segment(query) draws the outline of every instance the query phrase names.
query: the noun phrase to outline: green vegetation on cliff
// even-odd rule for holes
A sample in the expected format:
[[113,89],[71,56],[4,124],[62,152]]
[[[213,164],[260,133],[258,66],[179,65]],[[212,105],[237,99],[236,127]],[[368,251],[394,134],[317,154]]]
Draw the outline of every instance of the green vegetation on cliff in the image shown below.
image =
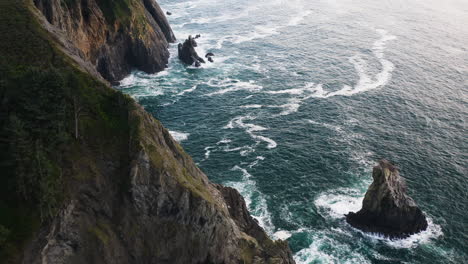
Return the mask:
[[[233,189],[216,189],[222,186],[213,185],[163,126],[130,98],[111,88],[98,77],[85,71],[83,67],[92,72],[87,64],[76,58],[76,50],[59,41],[62,36],[43,24],[31,0],[0,0],[0,128],[0,263],[155,263],[171,261],[175,263],[237,263],[241,260],[247,263],[277,263],[283,258],[288,263],[293,263],[287,244],[278,244],[271,241],[250,215],[240,194]],[[172,32],[162,12],[155,2],[131,0],[118,0],[95,3],[90,11],[104,11],[107,23],[115,22],[125,26],[126,18],[133,20],[128,29],[132,37],[144,40],[147,25],[161,33],[150,35],[150,42],[127,43],[130,48],[145,46],[150,51],[134,54],[139,58],[166,53],[164,36],[156,24],[165,29],[166,38],[171,39]],[[79,4],[77,0],[64,0],[47,4]],[[152,19],[146,12],[152,12]],[[80,20],[85,15],[74,18]]]
[[[132,100],[79,70],[73,65],[72,61],[59,50],[31,13],[32,3],[28,1],[18,1],[0,0],[0,34],[3,38],[0,42],[0,147],[0,239],[0,259],[4,260],[18,257],[24,244],[41,223],[47,221],[57,213],[63,201],[67,199],[71,191],[70,180],[89,180],[96,174],[100,157],[112,153],[125,155],[128,145],[128,105],[134,104]],[[74,179],[67,178],[74,174]]]

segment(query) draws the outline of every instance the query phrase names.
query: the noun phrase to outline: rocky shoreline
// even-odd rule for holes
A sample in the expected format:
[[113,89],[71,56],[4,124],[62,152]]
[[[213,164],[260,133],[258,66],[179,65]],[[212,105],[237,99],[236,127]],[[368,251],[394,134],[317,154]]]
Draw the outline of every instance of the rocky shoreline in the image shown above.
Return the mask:
[[[48,139],[63,137],[65,141],[39,153],[29,146],[18,150],[29,152],[14,157],[37,156],[48,166],[38,174],[33,166],[28,176],[36,184],[30,188],[13,183],[7,188],[14,193],[7,198],[15,205],[23,203],[24,197],[17,197],[18,189],[25,190],[33,196],[22,205],[30,210],[31,217],[40,214],[41,218],[36,226],[26,225],[28,238],[19,241],[11,224],[0,223],[1,241],[10,249],[6,254],[0,246],[0,254],[12,263],[160,263],[181,264],[219,263],[232,264],[243,263],[294,264],[292,253],[286,241],[273,241],[250,215],[243,198],[235,189],[213,184],[159,122],[132,99],[109,86],[108,82],[116,83],[135,69],[150,72],[163,71],[169,57],[168,46],[175,38],[164,14],[158,4],[151,0],[105,0],[67,1],[21,0],[21,4],[0,0],[1,6],[19,13],[8,20],[12,23],[0,25],[1,32],[22,31],[24,38],[36,40],[33,47],[45,47],[37,58],[15,57],[20,49],[30,52],[30,48],[11,36],[8,50],[1,50],[1,55],[10,54],[14,55],[7,65],[18,75],[18,69],[30,67],[33,72],[53,72],[44,77],[46,81],[30,84],[28,76],[21,80],[26,88],[7,95],[21,96],[21,100],[7,96],[1,109],[29,127],[34,127],[36,121],[29,119],[28,106],[46,104],[35,100],[54,96],[39,113],[49,116],[57,112],[64,113],[55,119],[40,120],[40,127],[46,122],[51,128],[45,135],[13,134],[26,142],[36,142],[36,146],[47,146]],[[32,164],[24,161],[9,172],[14,178],[30,167],[19,167]],[[37,185],[47,190],[47,196],[36,195]],[[31,89],[37,89],[27,102],[24,95]],[[8,82],[8,91],[15,89],[16,79]],[[37,200],[48,209],[46,215],[38,205]],[[25,28],[14,21],[22,17]],[[9,122],[4,127],[15,125]]]

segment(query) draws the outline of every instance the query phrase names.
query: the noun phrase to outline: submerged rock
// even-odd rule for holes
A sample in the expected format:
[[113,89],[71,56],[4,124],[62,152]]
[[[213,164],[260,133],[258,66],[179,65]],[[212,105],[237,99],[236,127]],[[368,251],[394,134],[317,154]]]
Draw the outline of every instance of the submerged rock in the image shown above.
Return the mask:
[[368,189],[365,196],[362,209],[356,213],[350,212],[346,217],[347,222],[354,227],[366,232],[379,233],[391,238],[404,238],[421,231],[426,230],[428,225],[425,216],[417,206],[413,199],[406,194],[407,188],[404,179],[400,177],[398,169],[387,160],[381,160],[378,165],[373,168],[373,182]]
[[178,48],[178,56],[181,61],[189,65],[195,64],[196,67],[200,67],[200,63],[205,63],[205,60],[198,55],[195,49],[197,46],[195,39],[190,36],[189,36],[187,40],[186,39],[184,43],[179,43]]
[[167,10],[166,15],[170,15],[168,16],[172,15],[172,13],[168,11]]

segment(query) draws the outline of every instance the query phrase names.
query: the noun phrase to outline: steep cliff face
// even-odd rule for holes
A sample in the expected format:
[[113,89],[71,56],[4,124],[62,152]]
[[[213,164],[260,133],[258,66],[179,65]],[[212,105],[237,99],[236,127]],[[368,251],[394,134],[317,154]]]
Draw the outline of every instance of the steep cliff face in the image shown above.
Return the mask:
[[[88,66],[93,64],[85,56],[105,56],[89,47],[89,55],[78,56],[68,37],[77,39],[78,31],[60,33],[33,15],[35,8],[28,0],[16,2],[0,0],[0,24],[0,32],[3,37],[0,47],[0,81],[0,146],[3,151],[0,155],[0,222],[0,259],[8,263],[217,263],[295,263],[286,241],[272,241],[249,214],[243,199],[236,190],[211,183],[163,126],[130,98],[106,85]],[[67,19],[54,17],[55,12],[36,2],[51,21]],[[145,14],[158,11],[145,7]],[[161,34],[159,41],[167,41],[167,36]],[[114,48],[109,41],[101,47]],[[92,5],[91,1],[81,1],[81,5]],[[93,37],[101,39],[101,35],[97,33]]]
[[162,70],[166,66],[169,55],[167,48],[169,42],[174,42],[175,38],[166,18],[158,4],[153,0],[34,0],[34,4],[43,14],[48,22],[60,31],[50,31],[57,36],[64,34],[65,38],[57,37],[63,41],[68,41],[79,50],[78,56],[94,65],[100,74],[107,80],[113,82],[120,80],[133,69],[138,69],[146,72],[153,73]]
[[136,125],[129,142],[130,152],[128,171],[121,176],[127,181],[122,188],[115,180],[116,174],[115,168],[108,168],[97,172],[90,181],[81,182],[71,200],[54,220],[31,244],[23,261],[25,263],[217,263],[294,263],[286,242],[270,240],[248,213],[242,197],[233,189],[211,184],[206,176],[196,166],[192,160],[172,138],[165,128],[136,104],[129,114],[129,123]]

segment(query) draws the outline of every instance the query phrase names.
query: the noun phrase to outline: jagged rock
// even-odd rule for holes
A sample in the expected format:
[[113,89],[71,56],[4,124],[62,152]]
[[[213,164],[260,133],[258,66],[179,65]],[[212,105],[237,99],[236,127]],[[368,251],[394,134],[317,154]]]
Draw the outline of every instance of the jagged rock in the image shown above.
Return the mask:
[[200,33],[199,35],[198,33],[195,37],[195,39],[197,39],[201,37]]
[[373,181],[366,193],[363,203],[362,209],[356,213],[350,212],[346,217],[347,222],[354,227],[366,232],[379,233],[391,238],[404,238],[426,229],[428,225],[425,216],[417,206],[413,199],[406,194],[407,188],[404,179],[400,176],[397,168],[387,160],[381,160],[373,169]]
[[207,53],[205,56],[206,58],[214,56],[216,56],[211,52]]
[[[164,69],[168,63],[169,53],[167,49],[169,42],[175,42],[175,37],[163,11],[154,0],[139,0],[131,1],[131,6],[124,0],[113,0],[111,6],[121,6],[124,11],[119,16],[107,15],[110,11],[102,1],[96,0],[77,1],[47,0],[34,0],[34,4],[48,23],[44,23],[44,28],[55,37],[66,50],[74,50],[71,56],[82,61],[92,63],[93,70],[97,70],[103,78],[112,83],[121,80],[133,70],[136,69],[150,73],[158,72]],[[140,17],[143,19],[133,20],[129,17]]]
[[[237,190],[230,187],[226,187],[215,183],[215,186],[221,193],[227,205],[230,216],[239,228],[248,235],[254,237],[261,245],[268,245],[265,249],[268,255],[275,256],[275,257],[269,259],[269,263],[293,264],[294,263],[292,255],[287,245],[287,242],[279,240],[273,243],[272,243],[268,236],[255,219],[251,217],[243,197],[241,195]],[[264,263],[264,259],[257,257],[255,263]]]
[[185,63],[189,65],[195,64],[196,67],[200,67],[200,63],[205,63],[205,60],[198,55],[195,49],[197,46],[195,39],[190,36],[189,36],[187,40],[186,39],[184,43],[179,43],[178,48],[178,55],[180,60]]
[[[117,166],[102,169],[96,176],[96,181],[83,182],[75,189],[70,202],[50,224],[42,228],[40,232],[29,244],[24,253],[24,263],[38,264],[45,263],[69,264],[88,263],[120,264],[137,263],[163,263],[180,264],[221,263],[229,264],[248,263],[268,264],[273,263],[294,264],[293,256],[286,241],[272,241],[254,219],[250,216],[243,198],[235,189],[211,183],[206,176],[183,150],[164,127],[140,106],[134,104],[129,113],[129,122],[138,124],[140,138],[130,140],[128,159],[124,166],[129,168],[123,171]],[[123,188],[115,179],[119,174],[127,185]]]
[[208,61],[213,63],[214,61],[212,57],[208,57]]

